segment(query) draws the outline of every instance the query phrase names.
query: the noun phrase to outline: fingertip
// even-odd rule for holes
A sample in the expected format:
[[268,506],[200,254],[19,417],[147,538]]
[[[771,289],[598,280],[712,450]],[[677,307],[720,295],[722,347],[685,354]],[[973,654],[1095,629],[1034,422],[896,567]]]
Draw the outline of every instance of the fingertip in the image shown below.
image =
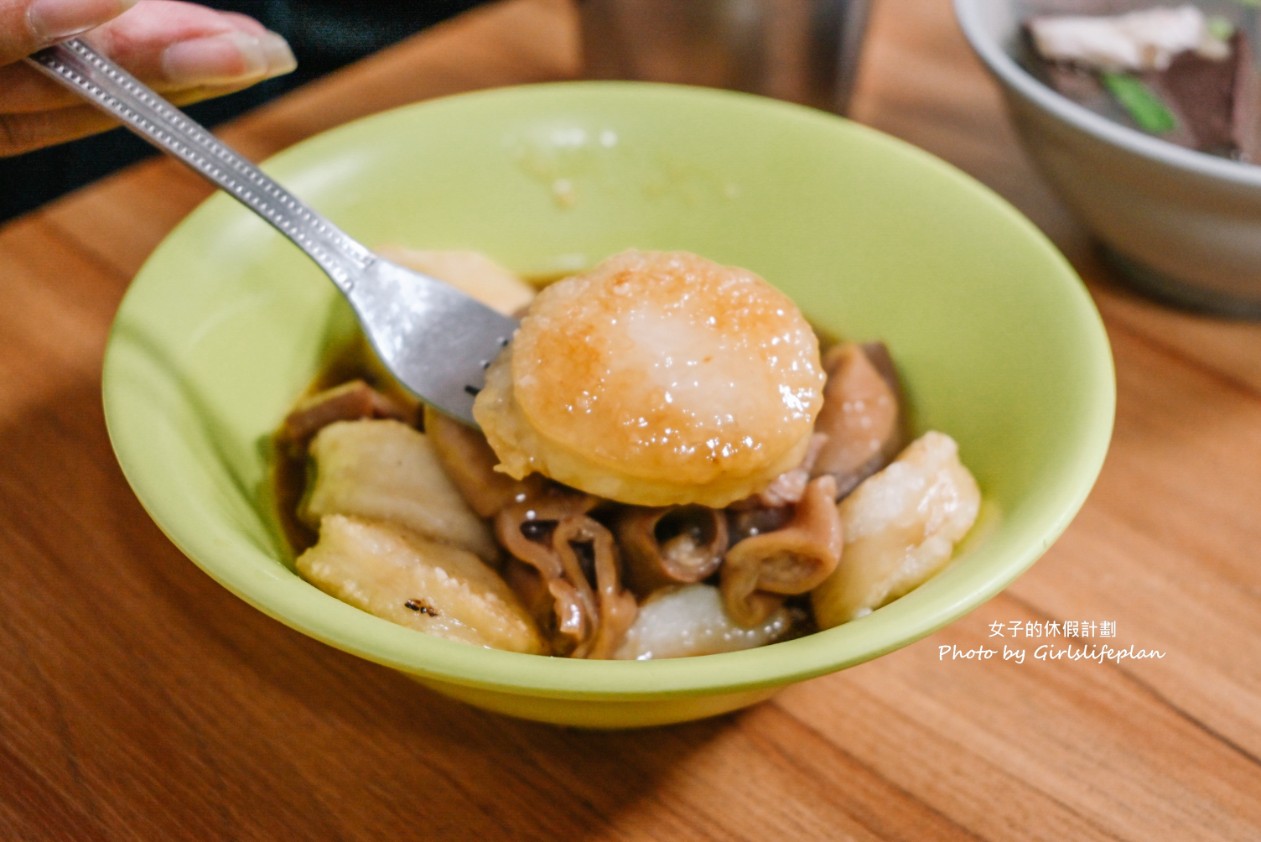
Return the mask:
[[162,53],[161,62],[162,71],[170,83],[186,87],[225,85],[266,78],[292,71],[296,66],[296,60],[287,42],[277,34],[265,31],[260,36],[239,31],[181,41],[167,47]]
[[268,65],[268,76],[274,76],[283,75],[294,71],[297,67],[297,60],[288,42],[278,34],[268,31],[260,38]]

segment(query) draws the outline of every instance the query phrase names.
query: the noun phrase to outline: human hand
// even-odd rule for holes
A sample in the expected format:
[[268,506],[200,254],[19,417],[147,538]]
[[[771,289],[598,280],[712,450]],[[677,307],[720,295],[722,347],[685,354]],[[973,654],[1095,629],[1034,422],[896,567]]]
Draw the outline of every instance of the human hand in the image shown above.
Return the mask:
[[270,77],[293,71],[296,64],[287,42],[249,17],[173,0],[0,0],[0,156],[17,154],[99,132],[118,124],[21,60],[51,43],[82,33],[85,40],[173,102],[185,104],[242,89]]

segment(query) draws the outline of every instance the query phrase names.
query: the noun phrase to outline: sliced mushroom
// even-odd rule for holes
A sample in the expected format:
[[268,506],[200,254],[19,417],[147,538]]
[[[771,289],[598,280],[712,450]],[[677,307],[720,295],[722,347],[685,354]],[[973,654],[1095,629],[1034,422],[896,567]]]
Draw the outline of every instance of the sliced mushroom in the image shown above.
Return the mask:
[[863,480],[887,464],[903,445],[903,439],[899,392],[891,361],[883,345],[862,345],[855,343],[843,343],[830,349],[824,357],[824,367],[827,372],[823,405],[814,429],[826,437],[812,468],[812,476],[830,474],[836,479],[838,496],[844,497]]

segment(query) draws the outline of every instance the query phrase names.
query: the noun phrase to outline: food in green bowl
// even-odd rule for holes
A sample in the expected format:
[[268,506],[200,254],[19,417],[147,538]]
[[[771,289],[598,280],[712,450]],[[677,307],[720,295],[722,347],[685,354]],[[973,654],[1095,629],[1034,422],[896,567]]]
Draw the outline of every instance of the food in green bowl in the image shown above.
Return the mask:
[[267,614],[328,644],[404,672],[436,690],[492,710],[556,723],[608,727],[660,724],[720,713],[762,700],[784,685],[854,665],[912,642],[978,606],[1030,566],[1069,523],[1098,474],[1110,434],[1114,395],[1109,349],[1097,315],[1072,269],[1031,224],[984,188],[916,149],[834,116],[745,95],[643,84],[573,83],[498,90],[430,102],[353,124],[302,144],[270,162],[269,171],[362,241],[481,251],[523,277],[557,277],[629,248],[688,251],[755,272],[788,295],[816,327],[834,337],[882,339],[895,353],[911,431],[945,430],[955,439],[985,498],[977,524],[948,567],[916,590],[860,618],[824,631],[745,651],[654,661],[591,661],[506,652],[440,639],[373,616],[320,591],[297,576],[275,520],[269,480],[269,435],[335,351],[353,340],[354,321],[334,290],[302,256],[225,197],[214,197],[175,230],[144,267],[121,307],[107,354],[104,389],[110,434],[127,477],[159,526],[206,572]]
[[377,616],[442,637],[517,652],[588,658],[640,659],[717,654],[784,640],[857,619],[910,591],[941,569],[976,520],[981,495],[948,435],[933,430],[908,443],[896,367],[884,345],[838,342],[820,352],[821,339],[790,298],[754,274],[686,252],[624,252],[533,294],[526,283],[481,254],[393,250],[397,258],[510,312],[522,297],[529,301],[512,342],[491,363],[472,409],[481,430],[470,429],[405,394],[362,343],[330,369],[287,417],[276,438],[279,516],[289,527],[298,573],[322,590]]

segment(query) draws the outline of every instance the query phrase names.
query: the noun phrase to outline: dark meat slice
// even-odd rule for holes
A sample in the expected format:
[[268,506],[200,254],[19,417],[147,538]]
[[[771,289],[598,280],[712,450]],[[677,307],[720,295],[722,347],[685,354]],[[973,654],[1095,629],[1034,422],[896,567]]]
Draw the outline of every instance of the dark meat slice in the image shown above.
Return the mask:
[[[1261,161],[1261,84],[1252,65],[1251,47],[1241,33],[1235,32],[1228,41],[1230,52],[1226,59],[1212,59],[1188,50],[1177,54],[1166,69],[1147,71],[1133,74],[1151,89],[1168,108],[1177,123],[1174,129],[1158,136],[1176,145],[1216,155],[1250,161]],[[1037,55],[1030,42],[1030,52],[1036,59],[1040,75],[1048,85],[1066,97],[1093,111],[1134,127],[1134,122],[1113,100],[1094,70],[1065,62],[1046,60]]]

